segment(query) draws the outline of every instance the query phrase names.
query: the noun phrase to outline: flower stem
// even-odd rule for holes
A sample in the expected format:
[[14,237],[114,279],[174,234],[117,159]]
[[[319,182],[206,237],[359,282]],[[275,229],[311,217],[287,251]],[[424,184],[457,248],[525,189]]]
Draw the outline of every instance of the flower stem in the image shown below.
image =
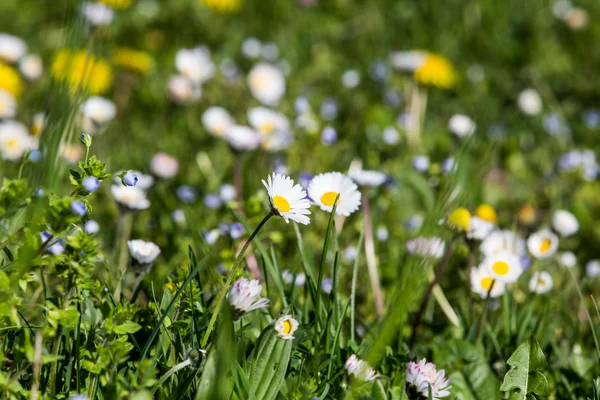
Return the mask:
[[216,300],[216,305],[201,343],[201,348],[205,348],[213,329],[224,299],[229,289],[241,263],[244,258],[245,253],[252,241],[262,227],[274,214],[272,209],[263,219],[254,230],[244,245],[237,257],[232,268],[229,270],[225,284],[221,289]]
[[167,371],[161,378],[155,386],[152,392],[153,395],[163,383],[167,381],[167,379],[180,370],[190,365],[191,365],[191,361],[189,358],[185,360],[176,365]]
[[362,204],[364,217],[364,235],[365,253],[370,281],[375,303],[376,312],[379,319],[382,317],[384,312],[384,301],[380,281],[375,252],[372,223],[370,202],[366,193],[363,193],[363,200]]

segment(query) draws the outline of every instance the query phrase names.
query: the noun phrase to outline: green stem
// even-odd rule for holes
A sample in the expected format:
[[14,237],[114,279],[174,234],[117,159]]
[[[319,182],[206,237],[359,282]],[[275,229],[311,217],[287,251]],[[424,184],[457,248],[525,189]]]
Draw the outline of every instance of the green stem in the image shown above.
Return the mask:
[[262,220],[252,233],[244,245],[237,257],[232,268],[228,273],[225,285],[221,289],[216,300],[216,306],[211,317],[209,324],[201,343],[201,348],[205,348],[214,327],[224,299],[230,287],[240,265],[246,251],[254,238],[263,226],[274,214],[272,209]]
[[351,312],[351,340],[355,342],[355,304],[357,281],[358,269],[360,257],[360,253],[364,237],[364,227],[361,231],[358,243],[356,259],[354,261],[353,273],[352,278],[351,299],[351,306],[350,304]]
[[167,379],[180,370],[190,365],[191,365],[191,361],[189,358],[181,362],[173,367],[164,374],[155,386],[152,392],[153,395],[160,387],[161,387],[163,383],[167,381]]

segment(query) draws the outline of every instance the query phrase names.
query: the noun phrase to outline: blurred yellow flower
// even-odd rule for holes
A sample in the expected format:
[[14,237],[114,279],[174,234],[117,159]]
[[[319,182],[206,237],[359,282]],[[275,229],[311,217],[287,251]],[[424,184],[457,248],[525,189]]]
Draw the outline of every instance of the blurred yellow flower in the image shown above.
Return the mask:
[[415,80],[424,85],[431,85],[446,89],[453,87],[457,79],[456,73],[452,65],[449,60],[439,55],[431,53],[426,53],[423,63],[415,70],[414,75]]
[[465,208],[461,207],[456,209],[449,215],[448,220],[449,224],[454,227],[458,229],[463,231],[467,231],[470,227],[471,213]]
[[475,211],[475,215],[481,219],[492,223],[497,224],[497,217],[496,212],[493,207],[487,204],[481,204]]
[[129,48],[121,47],[114,50],[112,58],[115,65],[124,69],[143,75],[145,75],[154,68],[154,61],[148,53]]
[[125,9],[131,6],[133,0],[99,0],[100,3],[103,3],[107,5],[116,9]]
[[519,212],[519,221],[524,225],[529,226],[534,224],[536,220],[537,216],[537,213],[535,208],[529,204],[525,204],[527,205],[522,206]]
[[0,61],[0,88],[5,90],[11,94],[16,98],[20,97],[23,90],[23,83],[18,72],[13,68],[6,64]]
[[113,75],[110,67],[106,61],[95,56],[84,50],[73,52],[64,48],[58,52],[53,61],[50,68],[52,76],[59,81],[66,81],[73,91],[77,90],[80,87],[87,90],[89,94],[101,94],[106,92],[112,84]]
[[234,12],[240,9],[242,4],[242,0],[200,0],[203,4],[215,11],[223,13]]

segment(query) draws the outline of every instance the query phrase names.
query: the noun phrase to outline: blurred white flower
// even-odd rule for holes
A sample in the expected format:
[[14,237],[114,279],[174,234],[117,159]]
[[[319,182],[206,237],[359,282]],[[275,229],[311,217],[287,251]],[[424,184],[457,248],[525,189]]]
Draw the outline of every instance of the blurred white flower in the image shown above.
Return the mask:
[[42,74],[44,69],[42,60],[40,56],[36,54],[30,54],[21,58],[19,62],[19,70],[21,73],[27,80],[32,81],[38,79]]
[[358,379],[364,381],[372,381],[378,378],[379,376],[373,368],[365,361],[357,358],[356,355],[351,355],[345,363],[345,368],[348,372],[348,374],[353,376]]
[[159,152],[154,155],[151,161],[150,166],[150,170],[152,174],[159,178],[163,179],[167,179],[171,178],[177,174],[179,167],[179,163],[176,158],[168,154],[163,152]]
[[89,220],[85,222],[84,227],[84,231],[89,234],[93,234],[97,233],[100,229],[99,223],[94,220]]
[[565,267],[570,268],[574,267],[577,263],[576,255],[572,252],[568,251],[563,253],[560,256],[560,260],[561,264]]
[[13,95],[4,89],[0,89],[0,119],[8,119],[12,118],[16,115],[17,109],[17,103],[16,99],[12,96]]
[[428,170],[430,165],[430,161],[428,156],[423,155],[417,155],[413,157],[412,161],[412,165],[415,170],[419,172],[424,172]]
[[278,104],[280,99],[285,92],[285,79],[282,72],[279,69],[272,65],[267,63],[259,63],[253,67],[248,76],[248,83],[251,93],[257,100],[266,105],[273,106]]
[[0,59],[1,59],[9,63],[15,63],[22,57],[26,54],[27,50],[27,46],[25,42],[20,38],[16,36],[4,33],[0,33]]
[[115,118],[117,112],[115,104],[111,101],[103,97],[98,96],[94,96],[89,98],[81,105],[80,126],[83,131],[90,134],[101,133],[106,126],[106,124]]
[[527,241],[527,247],[530,253],[535,257],[540,259],[544,259],[552,256],[556,251],[558,247],[559,240],[557,236],[552,232],[548,229],[543,229],[530,235]]
[[235,121],[228,111],[222,107],[212,106],[205,111],[202,116],[202,122],[205,128],[211,135],[219,137],[223,136],[228,129],[235,124]]
[[553,216],[553,226],[556,231],[563,237],[570,236],[576,233],[579,229],[579,223],[576,217],[571,212],[564,210],[557,210]]
[[279,131],[286,131],[290,129],[290,125],[286,116],[274,110],[264,107],[255,107],[248,110],[248,122],[258,133],[264,136],[270,135]]
[[388,144],[389,145],[394,145],[398,143],[399,139],[399,134],[397,130],[393,126],[389,126],[384,129],[382,134],[384,143]]
[[288,340],[294,339],[293,335],[297,329],[299,325],[298,321],[291,317],[291,315],[286,315],[276,320],[274,326],[276,333],[280,338]]
[[235,200],[236,192],[236,190],[234,186],[230,184],[222,184],[219,190],[219,195],[222,201],[226,203]]
[[594,259],[587,262],[585,267],[586,273],[587,276],[593,278],[598,277],[600,274],[600,261],[595,259]]
[[417,69],[424,63],[426,56],[425,52],[419,51],[398,51],[396,52],[392,52],[390,57],[392,66],[396,69],[402,71],[406,71],[411,72]]
[[350,168],[348,172],[348,176],[355,182],[360,186],[369,187],[377,187],[383,185],[387,180],[387,175],[383,172],[375,170],[366,170],[361,167],[355,168]]
[[82,146],[80,144],[62,143],[60,147],[59,155],[69,164],[74,164],[78,162],[82,158],[83,154]]
[[245,126],[237,125],[232,125],[225,133],[225,138],[232,148],[239,151],[249,151],[254,150],[259,147],[261,141],[261,137],[256,131],[249,127]]
[[500,251],[505,250],[518,255],[524,255],[525,251],[525,240],[510,230],[496,230],[489,234],[482,242],[479,249],[484,253],[485,256],[491,256]]
[[564,18],[566,24],[570,29],[575,30],[580,30],[584,29],[588,26],[589,22],[589,13],[585,9],[578,7],[574,7],[569,10]]
[[376,236],[379,241],[387,241],[389,237],[389,233],[387,228],[384,226],[379,226],[376,232]]
[[114,11],[111,7],[104,4],[100,2],[83,2],[80,9],[82,14],[88,23],[93,26],[106,26],[110,24],[113,20],[114,16]]
[[20,160],[28,149],[32,148],[33,144],[33,138],[28,134],[28,130],[26,126],[19,122],[9,120],[4,122],[0,123],[0,154],[4,160],[16,161]]
[[271,42],[265,42],[262,46],[260,50],[260,53],[263,59],[272,62],[276,61],[279,56],[279,49],[277,45],[275,43]]
[[342,74],[342,78],[341,78],[343,86],[347,88],[353,88],[357,87],[360,83],[360,75],[358,71],[356,70],[347,70]]
[[170,98],[177,104],[185,104],[194,102],[200,99],[202,92],[200,85],[193,82],[189,79],[182,75],[174,75],[169,77],[167,85]]
[[493,276],[485,268],[481,267],[472,267],[470,275],[471,288],[473,292],[478,294],[482,298],[487,298],[489,292],[491,298],[499,297],[504,294],[505,288],[505,284],[499,281],[495,281]]
[[536,271],[531,278],[529,284],[529,290],[534,293],[539,294],[544,294],[550,291],[553,287],[553,278],[548,272],[544,271]]
[[193,49],[182,49],[177,52],[175,59],[175,66],[179,73],[194,83],[201,84],[205,82],[213,76],[215,71],[215,67],[212,61],[210,51],[204,45]]
[[141,264],[149,264],[153,262],[158,256],[161,252],[160,248],[156,244],[152,242],[147,242],[143,240],[130,240],[127,242],[129,251],[133,259],[137,261]]
[[270,299],[261,297],[262,287],[258,280],[249,280],[245,278],[239,278],[231,287],[227,295],[227,299],[229,303],[238,313],[243,314],[250,312],[257,309],[267,307]]
[[453,134],[459,138],[463,138],[471,135],[475,132],[476,128],[476,124],[469,116],[461,114],[454,114],[450,119],[448,123],[448,128]]
[[131,210],[142,210],[146,209],[150,207],[150,201],[148,200],[144,191],[136,186],[124,186],[121,184],[113,184],[111,187],[111,191],[116,201],[121,205]]
[[332,212],[337,197],[336,215],[349,216],[358,209],[361,203],[361,193],[358,189],[357,185],[346,175],[339,172],[330,172],[317,175],[311,181],[308,188],[308,194],[314,203],[320,207],[323,211]]
[[472,216],[470,220],[469,227],[467,233],[467,238],[472,239],[483,240],[494,230],[495,226],[493,223],[482,219],[476,216]]
[[519,94],[518,99],[518,105],[522,112],[528,115],[536,115],[540,113],[542,109],[542,100],[538,92],[535,89],[529,88],[524,90]]
[[420,237],[415,239],[407,241],[406,244],[407,251],[411,254],[427,257],[441,258],[443,256],[445,248],[445,243],[441,238],[437,237]]
[[261,53],[261,41],[254,37],[247,37],[242,43],[242,53],[245,57],[250,59],[254,59],[259,57]]

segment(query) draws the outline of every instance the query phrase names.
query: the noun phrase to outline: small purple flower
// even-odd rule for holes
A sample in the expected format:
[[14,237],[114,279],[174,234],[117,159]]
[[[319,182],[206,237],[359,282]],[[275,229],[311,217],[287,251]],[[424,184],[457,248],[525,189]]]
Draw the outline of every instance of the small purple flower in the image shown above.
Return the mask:
[[41,197],[45,195],[45,193],[43,189],[39,187],[35,189],[34,194],[35,197]]
[[40,233],[40,236],[43,244],[48,248],[45,250],[52,254],[57,255],[62,254],[65,250],[61,243],[63,241],[59,241],[51,246],[47,247],[50,243],[52,241],[51,237],[53,236],[48,232],[44,231]]
[[582,115],[582,119],[584,123],[588,128],[593,129],[598,129],[600,126],[600,110],[596,109],[586,109]]
[[329,294],[331,293],[333,286],[333,280],[330,278],[324,278],[322,282],[321,289],[322,289],[324,293]]
[[412,162],[413,168],[419,172],[424,172],[428,170],[430,165],[430,161],[428,157],[424,155],[418,155],[413,157]]
[[284,175],[288,174],[287,164],[286,166],[285,158],[281,157],[277,157],[274,161],[274,165],[273,170],[276,173]]
[[100,183],[98,179],[96,177],[92,176],[87,176],[89,177],[84,178],[82,182],[82,184],[86,191],[90,192],[90,193],[94,192],[100,187]]
[[230,227],[229,226],[227,223],[220,223],[218,226],[218,230],[221,235],[225,235],[229,234]]
[[518,257],[522,268],[524,271],[527,270],[528,270],[532,263],[532,261],[530,257],[523,255]]
[[442,162],[442,170],[444,174],[447,174],[452,171],[455,167],[455,161],[454,157],[450,157],[448,158]]
[[325,145],[330,145],[336,142],[338,137],[336,130],[332,127],[328,126],[323,129],[323,130],[321,134],[321,142]]
[[376,60],[370,65],[369,69],[369,73],[372,79],[377,82],[381,82],[385,81],[386,77],[387,77],[389,72],[389,68],[386,62],[382,60]]
[[218,195],[214,194],[207,194],[204,198],[204,205],[211,209],[216,209],[220,207],[222,203],[220,198]]
[[195,189],[190,186],[186,185],[181,185],[177,190],[177,195],[180,200],[187,204],[192,204],[196,202],[197,196]]
[[332,120],[336,118],[338,114],[338,104],[336,100],[332,98],[326,98],[322,103],[320,109],[321,116],[328,121]]
[[130,171],[123,176],[123,180],[127,186],[134,186],[137,184],[138,180],[138,176],[134,173]]
[[300,114],[304,114],[308,112],[310,109],[310,104],[306,97],[301,96],[301,97],[296,98],[295,103],[294,101],[294,106],[296,113]]
[[233,222],[229,227],[229,233],[232,239],[237,239],[241,238],[244,234],[245,233],[245,229],[243,225],[239,222]]
[[81,216],[85,216],[87,212],[86,206],[83,202],[76,200],[71,203],[71,208],[73,212],[77,215]]
[[306,171],[302,171],[298,176],[298,182],[302,187],[306,189],[310,183],[313,177],[313,175]]
[[89,234],[94,234],[98,232],[100,228],[99,224],[94,220],[89,220],[85,222],[84,227],[84,231]]
[[236,192],[235,188],[233,185],[229,184],[222,184],[219,190],[219,194],[222,201],[226,203],[230,201],[231,201],[235,200]]
[[37,163],[41,161],[42,157],[42,154],[40,150],[34,149],[30,151],[28,160],[33,163]]
[[384,129],[382,134],[384,143],[390,145],[394,145],[398,143],[399,139],[399,132],[393,126],[389,126]]

